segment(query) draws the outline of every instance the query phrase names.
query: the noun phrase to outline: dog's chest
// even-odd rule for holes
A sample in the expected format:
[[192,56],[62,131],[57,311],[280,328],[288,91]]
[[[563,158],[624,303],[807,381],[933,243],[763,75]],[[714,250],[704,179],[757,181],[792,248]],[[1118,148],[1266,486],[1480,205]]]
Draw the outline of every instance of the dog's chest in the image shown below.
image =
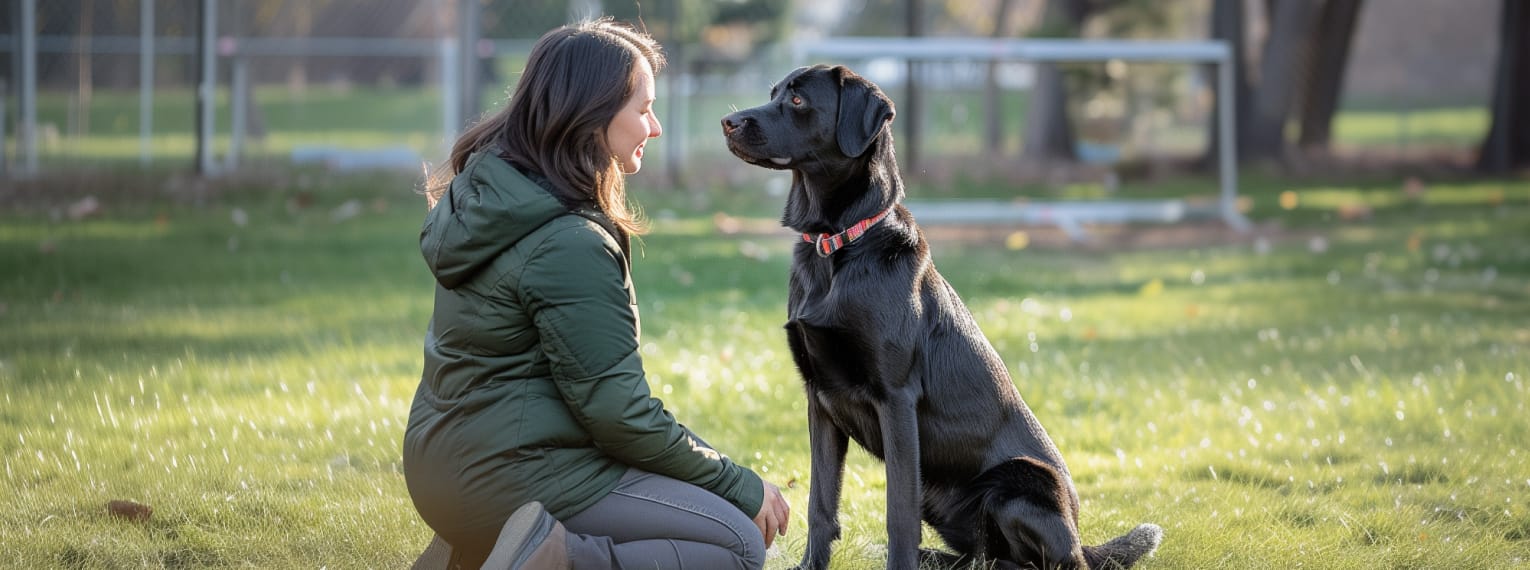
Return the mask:
[[810,391],[811,397],[816,398],[820,407],[835,425],[851,439],[856,442],[874,456],[880,459],[884,457],[881,424],[874,398],[864,391],[852,389],[843,389],[832,392],[818,390]]

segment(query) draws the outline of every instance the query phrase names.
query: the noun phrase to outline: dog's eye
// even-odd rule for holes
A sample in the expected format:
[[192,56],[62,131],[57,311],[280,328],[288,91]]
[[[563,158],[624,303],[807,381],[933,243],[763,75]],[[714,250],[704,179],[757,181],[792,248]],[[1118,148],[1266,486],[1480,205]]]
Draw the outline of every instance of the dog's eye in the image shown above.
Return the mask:
[[802,105],[803,102],[800,96],[794,96],[790,99],[792,104],[798,106]]

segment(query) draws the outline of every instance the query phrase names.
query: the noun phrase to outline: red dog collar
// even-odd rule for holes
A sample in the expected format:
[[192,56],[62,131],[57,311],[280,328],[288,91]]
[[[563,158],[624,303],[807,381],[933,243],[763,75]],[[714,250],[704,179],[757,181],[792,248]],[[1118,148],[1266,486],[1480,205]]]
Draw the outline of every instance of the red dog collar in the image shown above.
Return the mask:
[[827,257],[852,242],[862,237],[869,228],[888,216],[892,211],[892,207],[876,215],[858,222],[842,232],[835,234],[822,233],[818,234],[802,233],[803,242],[814,244],[814,248],[820,256]]

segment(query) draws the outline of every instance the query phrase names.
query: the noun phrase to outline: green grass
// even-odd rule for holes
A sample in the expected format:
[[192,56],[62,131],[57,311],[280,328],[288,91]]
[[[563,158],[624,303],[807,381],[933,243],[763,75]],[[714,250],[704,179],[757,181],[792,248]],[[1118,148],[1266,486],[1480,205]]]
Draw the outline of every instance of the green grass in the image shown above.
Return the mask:
[[[1284,222],[1292,237],[1262,249],[1245,243],[1187,249],[1104,252],[1008,249],[1002,243],[935,241],[938,265],[968,303],[1072,469],[1083,502],[1081,528],[1087,542],[1102,542],[1146,520],[1165,527],[1165,543],[1144,568],[1509,568],[1530,565],[1530,393],[1530,181],[1437,182],[1418,200],[1402,197],[1396,180],[1365,184],[1293,184],[1255,178],[1245,184],[1256,220]],[[53,221],[49,207],[81,192],[72,188],[0,210],[0,415],[6,508],[0,512],[0,558],[17,567],[252,567],[403,568],[431,536],[409,503],[399,464],[401,432],[415,384],[433,284],[415,249],[421,205],[408,180],[304,174],[217,189],[196,207],[144,179],[128,178],[103,197],[105,214],[82,222]],[[699,434],[785,488],[793,507],[793,525],[768,567],[786,568],[800,556],[805,541],[808,455],[802,394],[781,333],[790,234],[723,236],[683,198],[639,188],[634,193],[659,216],[633,267],[644,325],[642,349],[655,393]],[[882,467],[857,450],[850,455],[836,569],[879,568],[884,489]],[[147,523],[113,518],[103,508],[112,499],[134,499],[155,508]],[[1335,210],[1353,202],[1375,208],[1369,222],[1339,222]],[[351,198],[363,204],[361,216],[336,223],[330,209]],[[735,214],[771,216],[768,198],[758,198]],[[1292,210],[1278,205],[1281,191],[1301,197]],[[314,196],[313,207],[289,208],[296,196]],[[1193,179],[1163,193],[1212,185]],[[1315,235],[1327,240],[1321,254],[1309,249]],[[232,223],[237,207],[249,224]]]

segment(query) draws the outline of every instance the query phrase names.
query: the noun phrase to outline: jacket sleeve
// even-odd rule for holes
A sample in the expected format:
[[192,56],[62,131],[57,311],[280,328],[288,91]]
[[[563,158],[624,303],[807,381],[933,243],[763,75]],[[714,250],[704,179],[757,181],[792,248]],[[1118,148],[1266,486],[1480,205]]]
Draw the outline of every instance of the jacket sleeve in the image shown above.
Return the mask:
[[634,467],[686,481],[717,494],[751,517],[757,515],[764,497],[759,475],[707,446],[679,423],[650,392],[639,353],[636,307],[632,304],[620,251],[595,227],[576,226],[552,232],[530,255],[515,289],[535,322],[562,398],[602,451]]

